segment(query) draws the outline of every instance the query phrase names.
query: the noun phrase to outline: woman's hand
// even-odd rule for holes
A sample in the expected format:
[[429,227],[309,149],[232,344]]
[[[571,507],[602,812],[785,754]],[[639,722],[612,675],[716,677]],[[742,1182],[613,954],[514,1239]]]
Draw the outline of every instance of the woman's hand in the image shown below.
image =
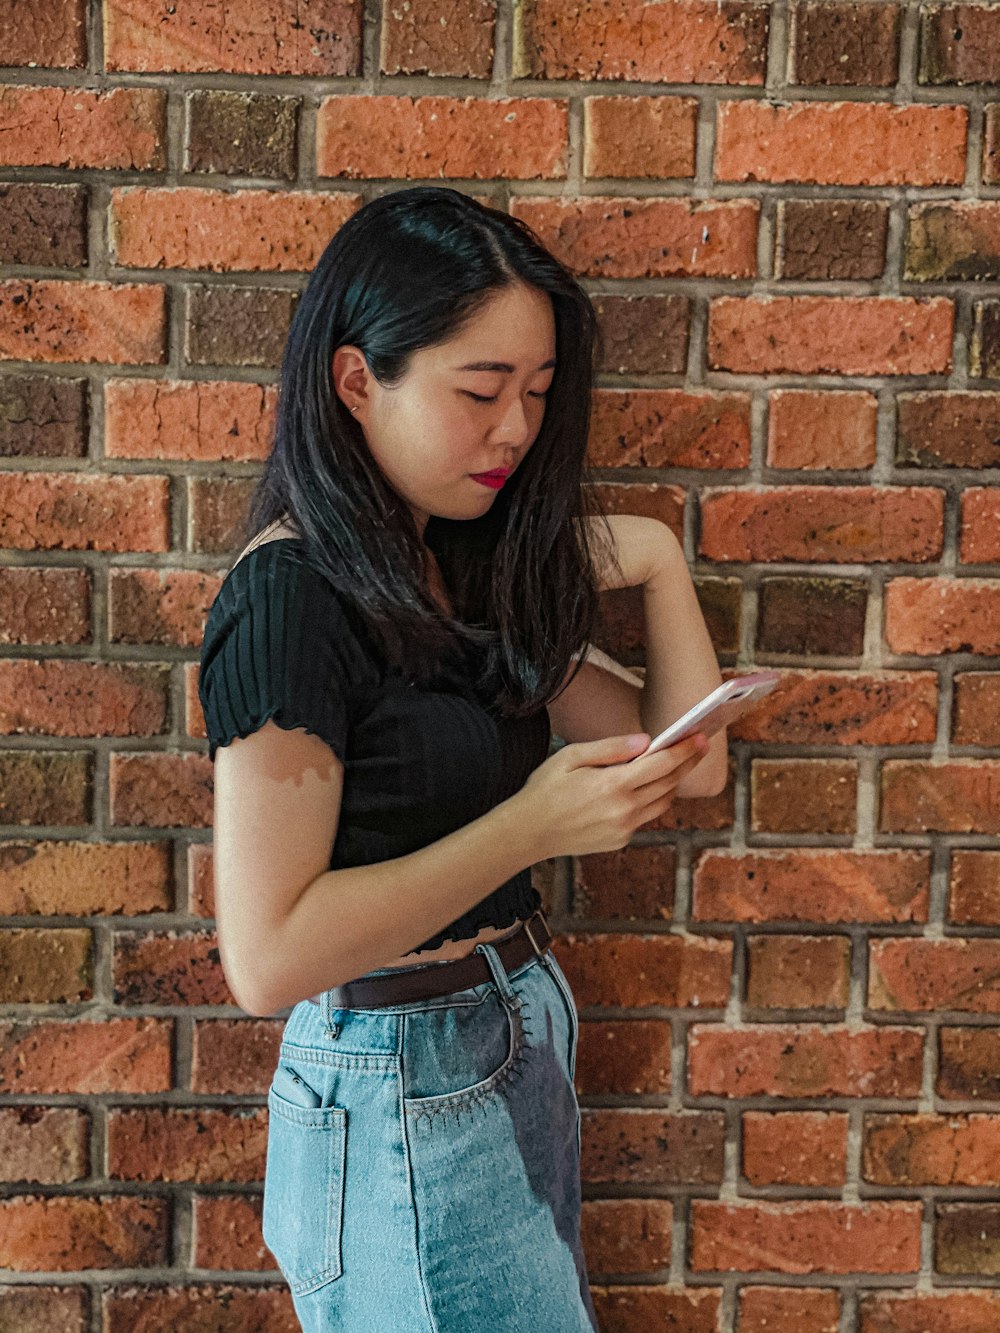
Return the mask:
[[594,542],[599,591],[646,585],[680,552],[680,546],[672,531],[659,520],[638,515],[608,515],[608,523],[614,542],[619,569],[610,555],[605,556],[605,540],[600,525],[589,519],[590,531],[596,538]]

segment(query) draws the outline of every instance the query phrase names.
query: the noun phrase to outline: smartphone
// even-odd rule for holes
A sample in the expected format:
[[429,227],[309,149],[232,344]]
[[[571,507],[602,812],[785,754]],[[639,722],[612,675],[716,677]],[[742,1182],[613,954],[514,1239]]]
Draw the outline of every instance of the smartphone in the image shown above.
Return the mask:
[[748,711],[755,703],[773,690],[780,680],[780,673],[773,671],[762,671],[733,678],[723,683],[653,739],[645,751],[638,758],[672,745],[698,731],[709,737]]
[[309,1108],[320,1107],[322,1097],[312,1088],[293,1070],[289,1067],[279,1064],[273,1077],[272,1086],[275,1092],[285,1100],[295,1105]]

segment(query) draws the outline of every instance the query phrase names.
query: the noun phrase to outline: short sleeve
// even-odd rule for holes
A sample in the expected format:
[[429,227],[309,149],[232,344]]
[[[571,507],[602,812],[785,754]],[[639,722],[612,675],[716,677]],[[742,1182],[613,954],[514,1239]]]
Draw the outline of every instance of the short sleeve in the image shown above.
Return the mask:
[[208,613],[200,658],[198,687],[209,743],[209,758],[214,761],[217,748],[255,731],[269,718],[285,729],[300,727],[321,737],[343,761],[348,753],[349,733],[365,674],[364,654],[344,605],[327,578],[290,552],[284,542],[267,542],[245,555],[228,573]]

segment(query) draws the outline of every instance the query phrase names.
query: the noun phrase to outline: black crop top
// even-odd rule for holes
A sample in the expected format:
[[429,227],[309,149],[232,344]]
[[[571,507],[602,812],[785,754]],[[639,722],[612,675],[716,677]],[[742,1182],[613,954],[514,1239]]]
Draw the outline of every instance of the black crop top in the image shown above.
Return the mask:
[[[526,718],[506,718],[478,696],[466,648],[436,674],[432,688],[419,689],[381,658],[353,609],[316,567],[304,562],[300,539],[284,538],[263,543],[241,558],[225,577],[207,616],[200,660],[199,689],[212,761],[219,746],[251,733],[269,718],[285,729],[301,726],[325,740],[345,767],[341,811],[329,869],[337,869],[399,857],[435,841],[474,820],[516,792],[549,753],[550,725],[545,707]],[[447,940],[469,939],[485,926],[505,927],[529,916],[542,902],[526,868],[410,953],[435,949]]]

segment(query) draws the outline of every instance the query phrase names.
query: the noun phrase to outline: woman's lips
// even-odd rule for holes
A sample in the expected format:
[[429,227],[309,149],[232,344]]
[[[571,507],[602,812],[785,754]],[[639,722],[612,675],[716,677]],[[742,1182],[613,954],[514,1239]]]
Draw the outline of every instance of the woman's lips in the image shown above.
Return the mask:
[[483,474],[470,474],[474,480],[492,489],[500,489],[504,484],[510,474],[498,473],[487,473]]

